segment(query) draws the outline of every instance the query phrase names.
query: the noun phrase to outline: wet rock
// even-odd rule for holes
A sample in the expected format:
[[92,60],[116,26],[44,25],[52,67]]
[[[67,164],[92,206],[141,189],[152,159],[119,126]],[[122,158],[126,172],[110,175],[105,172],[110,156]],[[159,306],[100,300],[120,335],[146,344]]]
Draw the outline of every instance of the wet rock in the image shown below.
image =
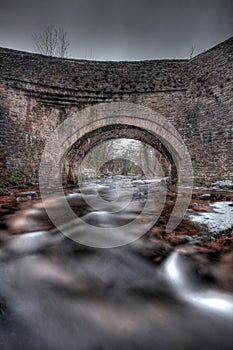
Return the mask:
[[46,230],[50,230],[53,226],[45,210],[43,209],[39,209],[33,208],[31,209],[26,209],[16,213],[7,217],[6,222],[6,224],[8,228],[10,234],[18,234],[28,232],[41,231]]
[[169,191],[167,193],[168,198],[169,197],[176,198],[177,197],[177,193]]
[[30,198],[32,197],[28,196],[26,197],[17,197],[16,200],[18,202],[26,202],[32,199]]
[[[54,225],[51,221],[44,207],[45,204],[41,201],[34,203],[30,208],[22,210],[11,215],[6,218],[6,223],[10,233],[13,234],[17,234],[27,232],[43,231],[53,229]],[[81,216],[89,212],[88,205],[80,194],[74,194],[67,197],[67,201],[77,215]],[[51,197],[46,200],[46,207],[50,210],[55,212],[57,216],[63,215],[63,209],[62,202],[59,198],[55,198]],[[25,198],[28,202],[27,195],[20,198]]]
[[233,238],[231,238],[231,242],[228,240],[231,251],[221,256],[220,261],[218,265],[213,267],[213,273],[216,278],[217,283],[219,288],[229,291],[229,290],[233,292],[233,251],[232,253],[233,245]]
[[30,199],[38,197],[38,196],[37,192],[33,191],[30,191],[26,192],[19,192],[15,194],[16,200],[18,201],[22,201],[28,199],[26,200],[30,200]]
[[193,211],[198,212],[207,213],[212,211],[212,209],[210,207],[202,205],[203,204],[194,203],[190,205],[190,207]]
[[9,194],[9,195],[4,196],[0,196],[0,205],[7,203],[11,203],[16,202],[16,198],[13,192],[11,191]]
[[175,246],[187,243],[193,240],[193,237],[186,235],[174,235],[170,241],[173,246]]
[[215,193],[216,194],[212,194],[213,199],[217,200],[218,201],[230,201],[231,199],[231,197],[230,196],[225,194]]
[[212,194],[207,193],[206,194],[202,194],[199,198],[199,199],[204,200],[210,200],[212,196],[210,195]]
[[148,240],[144,239],[141,239],[131,244],[131,248],[136,252],[145,257],[149,258],[158,263],[159,263],[165,259],[173,249],[173,248],[169,243],[164,241],[164,240],[155,239],[154,237],[150,237]]

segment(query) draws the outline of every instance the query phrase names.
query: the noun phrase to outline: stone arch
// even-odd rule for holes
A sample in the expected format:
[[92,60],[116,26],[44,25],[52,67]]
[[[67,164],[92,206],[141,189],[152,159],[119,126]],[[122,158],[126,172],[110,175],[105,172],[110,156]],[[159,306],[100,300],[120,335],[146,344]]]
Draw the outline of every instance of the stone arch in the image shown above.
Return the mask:
[[[133,125],[153,133],[170,153],[177,169],[178,180],[177,185],[177,199],[173,211],[166,228],[166,232],[171,232],[182,220],[190,201],[192,193],[193,173],[191,159],[187,148],[180,135],[170,122],[158,113],[146,107],[137,104],[122,102],[113,102],[111,103],[103,103],[88,107],[78,112],[74,113],[55,129],[46,143],[41,159],[39,178],[42,199],[46,197],[46,193],[52,188],[57,191],[57,194],[63,196],[63,207],[69,217],[72,218],[74,214],[64,196],[62,185],[62,174],[65,156],[67,152],[76,141],[92,131],[114,124]],[[59,217],[54,218],[54,213],[50,212],[49,215],[52,221],[56,221],[55,224],[59,229],[63,223]]]
[[169,151],[157,137],[153,133],[148,131],[143,128],[140,128],[133,125],[117,124],[112,124],[106,126],[102,128],[95,129],[86,134],[75,142],[67,153],[66,159],[68,160],[68,168],[67,177],[73,170],[75,164],[81,164],[84,158],[89,151],[94,147],[105,141],[113,139],[121,138],[125,138],[137,140],[149,145],[158,151],[162,158],[161,166],[165,175],[170,177],[172,184],[176,183],[177,179],[177,170],[176,165]]

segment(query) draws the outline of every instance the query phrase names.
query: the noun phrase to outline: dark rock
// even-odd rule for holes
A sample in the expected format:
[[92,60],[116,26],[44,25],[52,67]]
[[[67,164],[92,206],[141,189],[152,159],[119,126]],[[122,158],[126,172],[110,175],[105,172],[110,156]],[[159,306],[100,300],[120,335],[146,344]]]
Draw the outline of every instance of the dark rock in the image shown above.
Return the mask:
[[204,200],[210,200],[211,198],[211,194],[202,194],[199,198],[199,199]]
[[15,198],[20,197],[29,197],[27,196],[34,197],[38,197],[38,196],[37,192],[31,191],[27,192],[20,192],[14,195],[17,197]]
[[6,188],[0,187],[0,196],[6,196],[10,195],[10,190]]

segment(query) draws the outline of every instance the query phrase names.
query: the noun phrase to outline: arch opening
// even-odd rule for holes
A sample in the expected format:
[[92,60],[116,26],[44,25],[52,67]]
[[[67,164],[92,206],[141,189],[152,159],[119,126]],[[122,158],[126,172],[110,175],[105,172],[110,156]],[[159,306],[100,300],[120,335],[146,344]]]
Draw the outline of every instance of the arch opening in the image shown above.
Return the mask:
[[[131,160],[136,168],[138,163],[134,161],[140,156],[145,158],[142,162],[147,169],[147,174],[151,174],[149,176],[168,177],[171,183],[176,183],[177,179],[177,169],[173,158],[169,151],[166,147],[153,133],[141,128],[132,125],[116,124],[112,124],[94,130],[84,135],[73,144],[67,153],[65,159],[63,183],[77,184],[77,174],[85,157],[89,156],[94,152],[100,154],[104,149],[112,147],[116,153],[113,158],[127,158],[129,164]],[[124,152],[122,153],[118,152],[119,141],[123,143]],[[132,144],[138,144],[138,148],[132,152]],[[163,172],[159,171],[158,162]],[[110,169],[113,166],[109,160]],[[122,165],[127,162],[122,160]],[[102,166],[104,163],[104,157],[102,160]],[[137,154],[137,150],[142,154]],[[157,172],[155,168],[157,162]],[[96,168],[98,168],[98,164],[96,164]],[[143,170],[141,174],[143,176]],[[95,171],[93,171],[94,176]]]

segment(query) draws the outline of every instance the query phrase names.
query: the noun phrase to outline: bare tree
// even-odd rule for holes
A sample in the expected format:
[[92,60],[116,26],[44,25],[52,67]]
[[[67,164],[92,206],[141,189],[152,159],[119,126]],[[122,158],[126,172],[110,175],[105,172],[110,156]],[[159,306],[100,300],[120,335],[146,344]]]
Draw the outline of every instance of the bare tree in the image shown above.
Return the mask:
[[195,52],[196,46],[194,45],[192,45],[190,53],[190,59],[192,59],[194,54],[194,50]]
[[67,37],[67,33],[65,32],[63,28],[59,28],[58,32],[58,36],[57,51],[60,57],[64,58],[69,56],[69,49],[70,43]]
[[57,28],[52,25],[50,25],[42,32],[38,34],[34,34],[33,37],[37,50],[42,54],[49,56],[55,56],[64,58],[69,56],[69,47],[70,43],[67,37],[67,33],[65,32],[63,28]]

